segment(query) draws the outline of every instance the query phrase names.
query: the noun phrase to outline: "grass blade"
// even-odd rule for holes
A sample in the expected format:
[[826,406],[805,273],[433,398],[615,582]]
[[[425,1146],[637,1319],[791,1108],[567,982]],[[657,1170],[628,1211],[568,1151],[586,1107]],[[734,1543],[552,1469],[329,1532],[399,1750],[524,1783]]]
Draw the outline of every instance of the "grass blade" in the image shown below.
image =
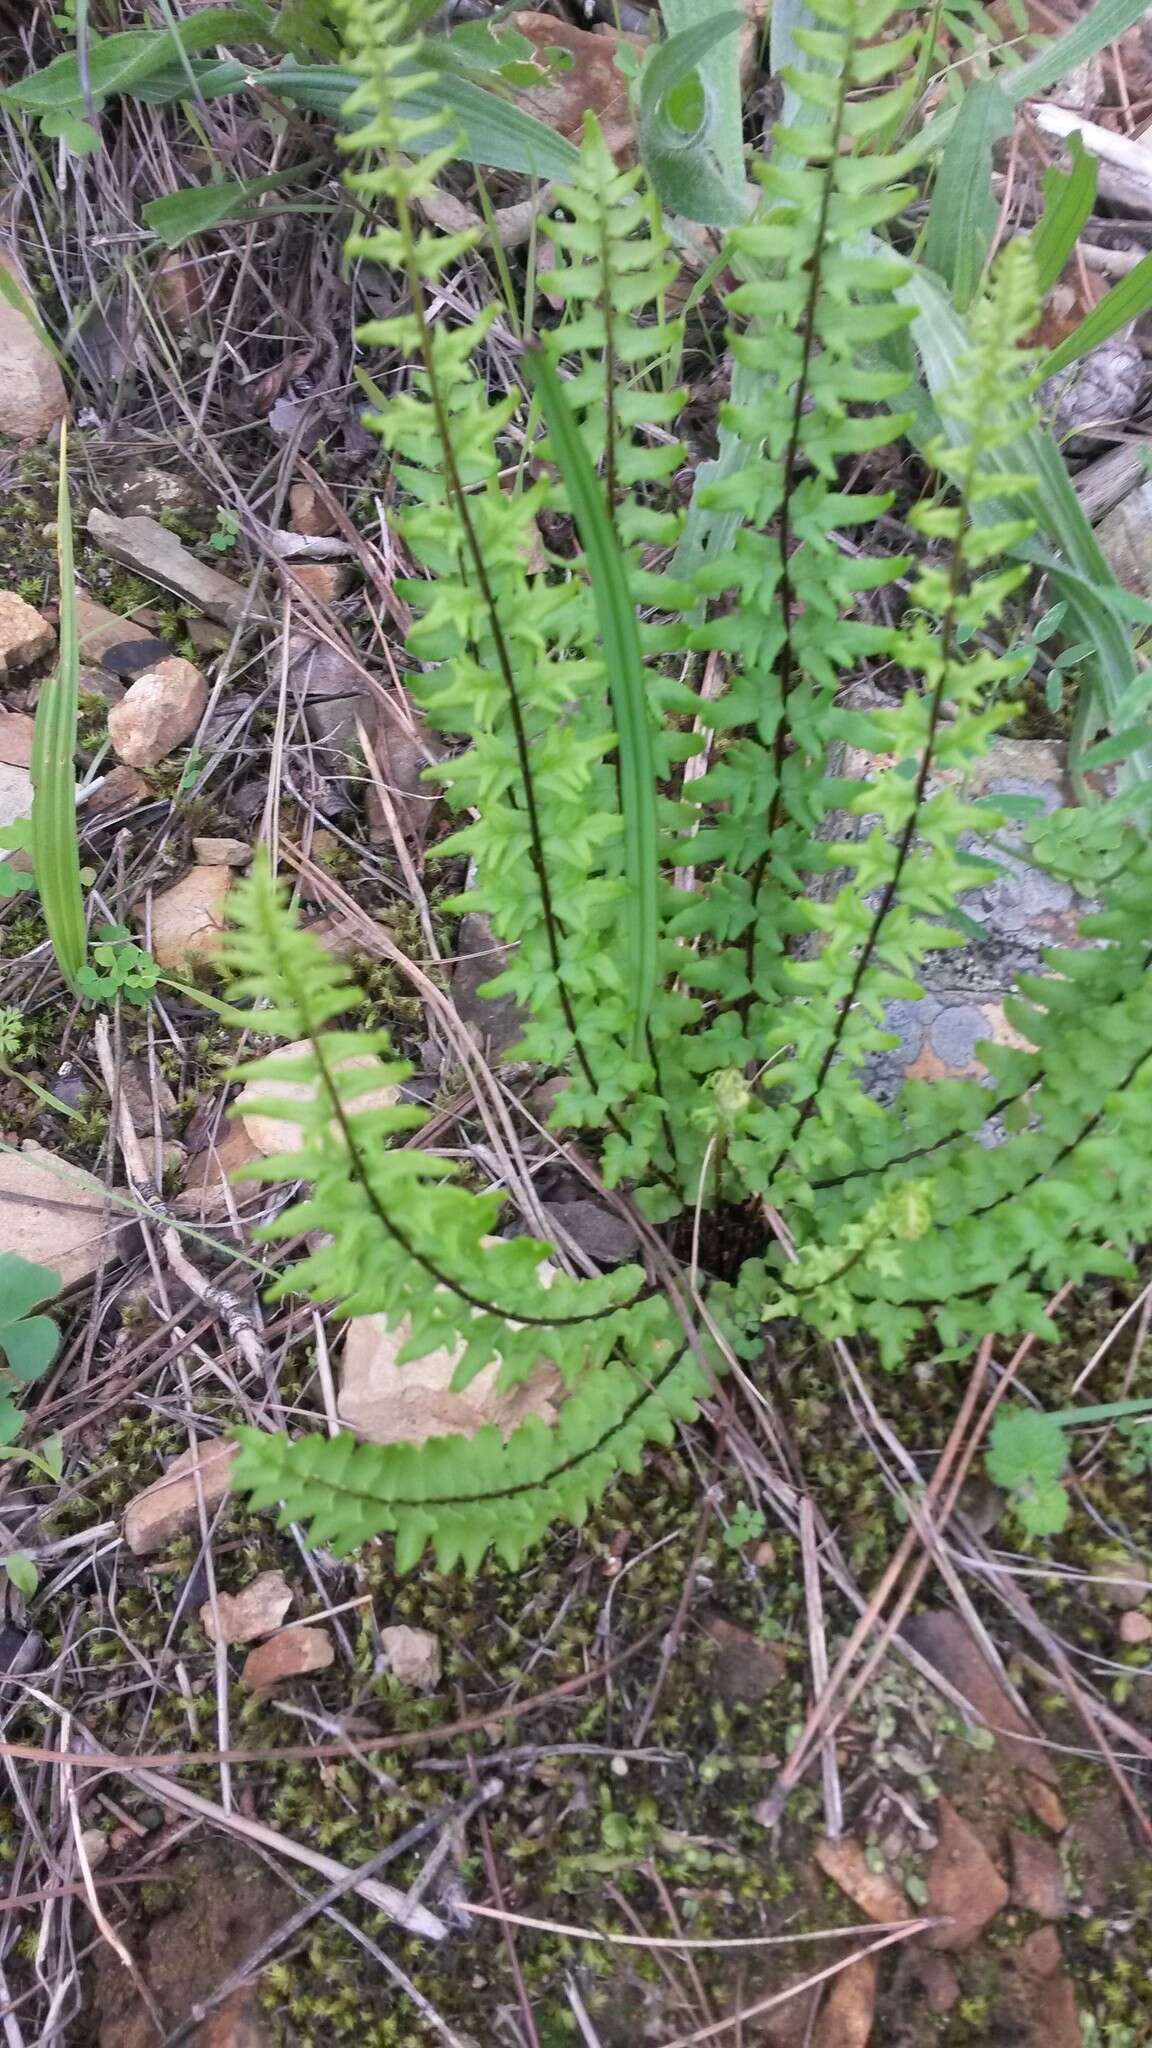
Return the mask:
[[67,424],[61,430],[57,525],[57,547],[60,585],[59,658],[56,673],[43,684],[36,709],[31,768],[33,795],[31,822],[32,859],[46,926],[60,970],[72,991],[78,992],[78,978],[86,958],[86,938],[76,817],[75,753],[79,690],[79,654],[76,622],[73,542],[68,481]]
[[1078,135],[1069,136],[1069,150],[1073,159],[1072,170],[1066,173],[1056,167],[1049,168],[1044,177],[1045,206],[1041,217],[1030,237],[1039,293],[1043,297],[1059,277],[1093,208],[1098,184],[1098,166],[1095,158],[1085,151]]
[[1077,361],[1132,321],[1141,317],[1152,305],[1152,254],[1144,257],[1129,274],[1118,281],[1066,339],[1043,360],[1042,375],[1049,376]]
[[942,154],[930,208],[924,250],[924,262],[948,283],[954,303],[961,311],[971,303],[979,284],[997,226],[1000,211],[992,191],[992,162],[995,143],[1012,132],[1014,117],[1012,105],[997,85],[985,81],[970,88],[962,103],[959,116]]
[[634,1051],[644,1054],[646,1025],[656,982],[658,925],[656,779],[643,663],[635,611],[620,545],[605,505],[602,488],[583,444],[557,372],[542,352],[534,351],[526,358],[588,563],[592,592],[599,622],[616,733],[624,835],[624,864],[626,887],[625,938],[634,1023]]

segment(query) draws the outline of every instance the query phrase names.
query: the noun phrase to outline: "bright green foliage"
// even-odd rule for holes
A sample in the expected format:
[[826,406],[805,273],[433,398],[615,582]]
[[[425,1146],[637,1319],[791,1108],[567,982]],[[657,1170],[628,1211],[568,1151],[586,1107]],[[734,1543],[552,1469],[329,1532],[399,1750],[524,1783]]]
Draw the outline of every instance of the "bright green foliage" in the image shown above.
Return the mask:
[[[901,433],[902,377],[877,353],[907,325],[906,266],[881,237],[906,200],[906,157],[883,154],[908,101],[883,81],[914,58],[915,38],[887,39],[889,0],[817,0],[795,43],[813,65],[787,82],[802,117],[779,136],[755,215],[729,236],[731,341],[740,393],[722,413],[731,461],[700,483],[691,575],[665,569],[683,525],[668,482],[681,463],[668,248],[637,171],[619,172],[591,125],[572,189],[556,193],[550,294],[561,314],[543,344],[563,387],[541,386],[547,437],[524,453],[520,391],[492,397],[486,375],[487,314],[457,325],[427,307],[471,240],[424,229],[416,208],[445,161],[396,102],[419,60],[392,0],[350,0],[347,43],[357,75],[354,191],[378,215],[354,250],[401,273],[400,313],[360,330],[364,347],[401,348],[413,367],[370,419],[391,457],[410,578],[415,694],[455,747],[436,772],[461,823],[444,849],[473,863],[467,898],[514,949],[492,992],[514,994],[526,1014],[522,1053],[566,1077],[556,1126],[583,1131],[608,1184],[624,1189],[665,1242],[655,1281],[632,1266],[596,1280],[539,1277],[547,1246],[499,1237],[499,1199],[454,1185],[448,1165],[401,1140],[421,1122],[413,1107],[364,1108],[365,1093],[403,1078],[385,1039],[333,1028],[355,1003],[345,975],[289,923],[266,874],[243,892],[233,955],[236,995],[270,1005],[245,1022],[314,1050],[255,1069],[313,1084],[302,1152],[258,1170],[311,1188],[272,1228],[320,1245],[280,1283],[344,1310],[411,1319],[407,1356],[456,1346],[459,1385],[497,1356],[507,1385],[549,1358],[569,1389],[556,1424],[400,1449],[245,1433],[238,1481],[339,1548],[393,1529],[403,1563],[433,1542],[442,1561],[474,1563],[490,1542],[515,1558],[555,1515],[575,1517],[699,1401],[721,1349],[758,1361],[767,1321],[799,1316],[821,1334],[864,1336],[893,1367],[916,1340],[960,1357],[986,1333],[1048,1332],[1045,1299],[1064,1280],[1125,1265],[1119,1247],[1152,1220],[1152,989],[1146,972],[1152,857],[1117,805],[1035,827],[1035,856],[1096,896],[1090,947],[1064,953],[1009,1006],[1020,1047],[982,1049],[992,1083],[909,1084],[887,1109],[864,1086],[870,1060],[893,1045],[888,1006],[919,996],[925,959],[965,938],[957,899],[994,871],[987,851],[1003,818],[967,789],[1032,660],[1008,630],[1027,540],[1029,477],[1012,474],[1034,382],[1035,281],[1027,245],[1011,243],[970,313],[968,351],[941,411],[914,561],[882,552],[887,498],[854,482]],[[637,974],[635,881],[655,805],[654,942]],[[619,671],[636,646],[614,629],[623,600],[634,612],[645,689]],[[700,1316],[671,1254],[699,1238]],[[889,685],[880,708],[853,708],[851,687],[871,668]],[[1021,1466],[1019,1488],[1052,1518],[1054,1483]],[[539,561],[539,536],[566,528],[582,542]],[[380,1064],[340,1069],[353,1050]]]
[[22,1418],[16,1399],[22,1389],[40,1378],[54,1359],[59,1345],[59,1330],[50,1317],[35,1310],[61,1291],[60,1276],[54,1271],[8,1252],[0,1254],[0,1355],[7,1364],[0,1364],[0,1445],[12,1442],[19,1430]]
[[1070,1506],[1063,1480],[1069,1457],[1064,1431],[1053,1418],[1041,1412],[1022,1408],[1001,1413],[993,1424],[986,1463],[990,1478],[1009,1492],[1022,1525],[1033,1535],[1057,1534],[1066,1526]]
[[127,927],[118,924],[100,926],[90,963],[81,968],[77,976],[77,987],[81,993],[93,1000],[111,1000],[120,995],[132,1003],[147,1005],[159,979],[160,971],[152,956],[135,941]]

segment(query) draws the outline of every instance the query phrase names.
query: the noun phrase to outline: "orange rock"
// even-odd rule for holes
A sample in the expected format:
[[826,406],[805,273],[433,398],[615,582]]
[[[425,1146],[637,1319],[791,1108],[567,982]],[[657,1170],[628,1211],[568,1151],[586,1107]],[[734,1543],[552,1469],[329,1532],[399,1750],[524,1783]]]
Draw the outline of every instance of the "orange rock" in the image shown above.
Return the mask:
[[250,1691],[261,1692],[277,1684],[327,1669],[334,1661],[334,1650],[331,1638],[326,1630],[317,1626],[295,1625],[281,1630],[249,1653],[241,1674],[242,1682]]
[[900,1886],[887,1872],[872,1869],[860,1844],[850,1836],[836,1842],[824,1837],[818,1841],[813,1853],[820,1868],[868,1919],[881,1923],[897,1923],[911,1917],[908,1902]]
[[124,1515],[123,1535],[134,1555],[145,1555],[164,1547],[174,1538],[197,1526],[199,1518],[197,1477],[207,1513],[211,1513],[229,1491],[231,1467],[239,1446],[222,1439],[200,1443],[195,1458],[191,1449],[174,1460],[162,1477],[131,1501]]

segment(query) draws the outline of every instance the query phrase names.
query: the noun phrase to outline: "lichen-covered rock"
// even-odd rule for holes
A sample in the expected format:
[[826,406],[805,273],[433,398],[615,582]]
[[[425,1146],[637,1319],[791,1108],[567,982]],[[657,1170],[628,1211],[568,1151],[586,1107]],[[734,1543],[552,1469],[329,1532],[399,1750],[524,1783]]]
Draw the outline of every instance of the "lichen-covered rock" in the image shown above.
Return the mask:
[[116,755],[124,764],[141,769],[151,769],[191,738],[199,724],[207,703],[207,685],[201,671],[183,657],[172,655],[138,675],[119,702],[108,712],[108,732]]

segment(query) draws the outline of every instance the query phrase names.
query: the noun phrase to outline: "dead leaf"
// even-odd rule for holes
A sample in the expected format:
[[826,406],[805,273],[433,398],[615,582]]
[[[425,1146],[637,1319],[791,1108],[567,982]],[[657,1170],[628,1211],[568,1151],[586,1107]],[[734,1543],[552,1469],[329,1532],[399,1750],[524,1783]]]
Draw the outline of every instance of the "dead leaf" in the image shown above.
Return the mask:
[[926,1932],[925,1939],[931,1948],[955,1952],[969,1948],[985,1926],[1009,1901],[1009,1888],[976,1833],[949,1802],[941,1796],[937,1808],[938,1842],[928,1861],[925,1877],[927,1892],[926,1911],[945,1923]]
[[[581,140],[586,112],[592,112],[600,122],[608,149],[616,156],[630,149],[634,137],[627,82],[614,63],[619,39],[616,33],[595,34],[533,9],[517,13],[514,27],[534,44],[538,59],[547,62],[547,52],[561,50],[571,61],[552,83],[527,90],[520,95],[520,104],[551,128],[575,142]],[[625,38],[640,48],[637,38]]]
[[[293,1601],[293,1594],[282,1572],[273,1570],[261,1573],[236,1595],[219,1592],[216,1599],[221,1639],[228,1644],[246,1643],[278,1630]],[[210,1600],[199,1609],[201,1623],[210,1640],[217,1641],[216,1618]]]
[[826,1838],[818,1839],[813,1852],[816,1862],[824,1873],[868,1919],[881,1924],[898,1923],[911,1917],[907,1898],[898,1883],[883,1869],[873,1870],[862,1846],[850,1836],[836,1841]]
[[862,1957],[851,1963],[834,1978],[812,2035],[812,2048],[866,2048],[871,2037],[877,1987],[877,1963],[873,1957]]

